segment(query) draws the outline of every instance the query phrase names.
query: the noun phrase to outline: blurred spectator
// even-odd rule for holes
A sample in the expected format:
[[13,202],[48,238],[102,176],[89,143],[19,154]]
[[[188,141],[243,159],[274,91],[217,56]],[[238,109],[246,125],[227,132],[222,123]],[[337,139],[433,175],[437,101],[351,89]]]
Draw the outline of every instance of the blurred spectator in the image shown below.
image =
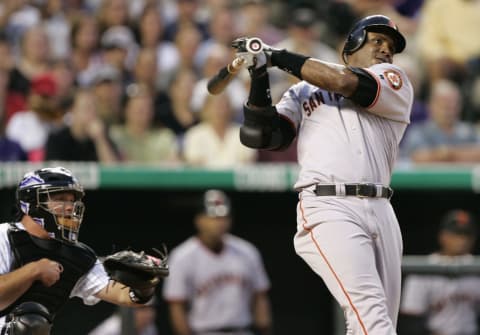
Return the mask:
[[41,19],[39,10],[31,4],[31,1],[27,0],[3,0],[0,4],[0,29],[6,32],[12,42],[17,42],[26,29],[38,24]]
[[175,335],[199,334],[203,335],[224,334],[247,335],[265,335],[270,334],[271,326],[270,304],[267,292],[270,284],[258,250],[250,243],[229,233],[232,219],[229,198],[220,190],[208,190],[199,198],[194,220],[197,233],[172,250],[169,260],[170,274],[164,282],[163,295],[169,304],[170,316]]
[[201,43],[197,52],[196,59],[196,66],[199,68],[203,68],[205,61],[208,56],[217,45],[228,47],[233,57],[234,53],[234,49],[230,49],[231,42],[238,37],[235,27],[235,14],[230,8],[221,8],[212,14],[211,18],[208,25],[209,33],[210,37]]
[[7,120],[15,113],[27,109],[27,96],[29,92],[31,79],[47,72],[49,69],[50,54],[49,49],[48,38],[42,26],[33,26],[24,32],[20,43],[20,54],[16,61],[15,67],[10,71],[9,86],[6,104]]
[[0,128],[4,128],[6,121],[6,113],[7,97],[9,88],[10,80],[10,72],[14,66],[14,58],[12,53],[10,44],[7,39],[5,35],[0,33],[0,122]]
[[121,75],[121,80],[124,88],[125,87],[132,82],[131,71],[137,51],[137,46],[132,31],[127,26],[116,26],[110,28],[103,33],[101,37],[101,42],[103,62],[108,65],[115,67]]
[[174,75],[168,89],[168,94],[163,95],[163,99],[157,99],[155,109],[155,124],[161,124],[173,130],[179,136],[183,135],[186,130],[197,123],[197,117],[192,111],[191,106],[191,102],[194,86],[198,79],[195,73],[189,68],[181,69]]
[[164,24],[161,13],[159,11],[157,5],[150,5],[145,7],[139,18],[136,32],[138,41],[141,48],[147,48],[155,50],[157,59],[157,75],[159,88],[166,89],[167,86],[179,64],[179,54],[173,42],[163,40],[164,30]]
[[157,55],[154,49],[148,48],[141,48],[137,54],[136,60],[133,69],[133,79],[135,83],[140,84],[146,87],[155,94],[158,90],[158,70]]
[[[148,303],[138,308],[128,308],[128,312],[132,312],[134,327],[134,332],[127,334],[132,335],[158,335],[160,334],[155,323],[156,314],[156,305]],[[126,309],[126,307],[120,307],[115,313],[106,319],[87,334],[90,335],[121,335],[125,334],[122,328],[122,313],[121,308]]]
[[46,146],[46,160],[79,161],[95,161],[103,163],[111,163],[119,161],[119,156],[115,147],[108,135],[108,130],[98,115],[97,107],[94,94],[90,90],[82,89],[77,91],[74,97],[73,105],[69,114],[69,125],[56,131],[51,132],[48,138]]
[[253,163],[256,159],[256,151],[246,147],[240,143],[239,135],[240,125],[233,121],[234,113],[228,96],[225,92],[219,95],[208,95],[205,100],[201,113],[201,122],[187,130],[184,137],[183,150],[184,159],[187,164],[195,166],[223,168],[232,168],[244,164]]
[[99,31],[98,24],[95,18],[86,14],[82,14],[75,18],[71,27],[70,38],[70,46],[71,50],[70,57],[76,77],[76,81],[81,85],[85,85],[89,83],[96,72],[102,65],[102,61],[99,49]]
[[328,5],[326,5],[324,11],[322,12],[324,24],[324,31],[322,35],[322,41],[330,45],[334,48],[340,51],[345,43],[345,39],[348,35],[350,30],[354,23],[360,19],[350,4],[343,1],[329,1]]
[[[286,49],[290,51],[305,55],[309,55],[327,62],[339,63],[338,53],[328,45],[319,41],[317,19],[317,14],[311,6],[302,5],[291,10],[287,28],[287,38],[279,42],[275,47],[281,49]],[[283,93],[293,84],[299,81],[297,78],[284,72],[274,72],[271,76],[271,83],[272,99],[277,102]]]
[[338,63],[339,59],[338,53],[334,49],[318,40],[319,37],[317,27],[317,14],[313,7],[305,5],[293,8],[290,12],[290,19],[287,28],[287,37],[276,44],[276,47],[288,49],[298,53],[311,55],[311,56],[325,61]]
[[49,40],[45,30],[42,26],[32,26],[22,35],[21,46],[21,56],[17,63],[18,68],[25,77],[29,79],[39,75],[49,70],[49,63],[51,59]]
[[66,16],[64,0],[45,0],[41,7],[42,23],[48,36],[51,53],[51,57],[54,59],[62,59],[69,56],[70,49],[69,42],[70,24]]
[[112,27],[119,26],[128,26],[129,22],[129,9],[127,4],[127,0],[101,0],[100,5],[97,12],[98,14],[97,19],[99,23],[101,33]]
[[[477,317],[479,316],[478,307],[480,300],[480,276],[476,275],[456,273],[452,272],[448,275],[411,275],[407,276],[404,283],[401,307],[400,324],[401,334],[410,335],[432,335],[436,334],[447,335],[478,335]],[[471,253],[473,249],[477,231],[476,223],[471,213],[461,210],[453,210],[448,212],[442,220],[438,234],[439,250],[428,257],[431,264],[450,265],[470,264],[474,261]]]
[[7,124],[6,130],[6,134],[8,138],[19,143],[24,151],[27,152],[29,161],[37,162],[43,160],[45,155],[45,145],[49,134],[53,129],[63,126],[63,112],[59,107],[57,97],[57,85],[52,74],[46,74],[33,78],[31,85],[31,90],[28,99],[28,105],[29,109],[14,114]]
[[428,71],[430,80],[434,81],[440,78],[449,78],[455,80],[463,80],[466,71],[465,67],[468,61],[480,56],[480,40],[478,37],[478,24],[480,21],[479,1],[449,0],[427,0],[422,10],[421,18],[418,33],[418,47]]
[[99,114],[102,120],[108,126],[119,123],[122,117],[121,110],[121,100],[123,92],[123,88],[120,82],[121,78],[121,75],[115,67],[107,65],[103,65],[94,75],[92,84],[96,98]]
[[465,80],[463,83],[463,89],[465,101],[465,106],[464,111],[465,116],[464,119],[468,121],[474,122],[478,122],[480,119],[480,55],[478,58],[469,62],[467,66],[467,75]]
[[57,84],[57,96],[60,101],[71,100],[73,96],[75,89],[75,76],[71,62],[69,59],[58,59],[51,62],[51,72],[54,77]]
[[3,135],[0,138],[0,162],[26,161],[28,157],[25,152],[17,142],[9,139]]
[[204,22],[208,24],[211,19],[213,14],[217,12],[226,8],[236,8],[236,2],[229,0],[204,0],[200,2],[200,6],[197,10],[196,16],[200,22]]
[[175,134],[169,128],[153,128],[153,121],[154,114],[153,105],[153,99],[148,88],[139,84],[131,84],[127,89],[128,99],[125,110],[125,123],[122,125],[116,125],[112,127],[110,133],[113,140],[116,144],[126,162],[139,163],[151,163],[160,164],[178,162],[178,147]]
[[9,77],[8,73],[9,69],[8,66],[9,48],[8,43],[0,38],[0,162],[11,161],[23,161],[27,160],[27,155],[17,142],[9,139],[4,135],[5,127],[5,100],[8,84]]
[[261,38],[264,43],[271,45],[273,45],[284,39],[285,35],[283,31],[275,27],[270,21],[270,16],[271,14],[269,1],[264,0],[240,0],[239,14],[237,18],[237,26],[238,36],[253,36]]
[[152,123],[153,126],[165,127],[169,128],[171,125],[173,129],[177,129],[178,124],[171,113],[173,113],[168,103],[170,100],[166,92],[158,88],[157,55],[154,49],[144,48],[139,51],[134,68],[133,75],[135,83],[145,87],[151,92],[154,100],[154,113]]
[[402,0],[398,1],[394,1],[394,5],[396,9],[400,14],[405,16],[408,17],[415,17],[421,15],[421,11],[424,1],[425,0]]
[[[202,108],[207,95],[208,95],[207,86],[208,80],[213,76],[218,73],[218,71],[231,61],[232,55],[229,48],[224,45],[218,44],[212,46],[209,52],[202,68],[202,78],[195,83],[192,95],[191,104],[193,112],[199,113]],[[244,83],[239,76],[235,76],[225,89],[226,94],[229,96],[230,102],[234,111],[234,120],[240,122],[243,120],[243,106],[248,97],[248,93]]]
[[187,27],[191,28],[195,28],[200,34],[200,39],[204,40],[208,38],[208,31],[207,26],[204,22],[200,22],[197,18],[197,12],[199,5],[200,0],[176,0],[177,11],[177,15],[174,21],[168,23],[165,28],[165,38],[170,41],[176,41],[178,32],[182,30]]
[[433,82],[428,104],[429,112],[429,117],[426,121],[412,125],[404,138],[402,145],[403,155],[415,162],[423,163],[434,162],[476,162],[480,161],[480,144],[479,137],[474,126],[472,124],[460,121],[460,115],[462,104],[459,88],[452,82],[441,80],[434,83]]
[[201,71],[198,66],[198,62],[196,62],[196,57],[198,49],[200,45],[201,39],[201,35],[197,28],[193,26],[182,26],[178,31],[175,37],[174,43],[179,53],[179,63],[177,71],[181,68],[188,68],[194,70],[198,75]]
[[[417,31],[418,23],[416,17],[403,15],[399,12],[395,6],[396,3],[399,3],[403,1],[389,0],[339,0],[349,4],[357,15],[357,16],[361,17],[369,15],[380,14],[390,17],[398,26],[400,31],[406,35],[407,39]],[[415,0],[417,2],[424,0]]]

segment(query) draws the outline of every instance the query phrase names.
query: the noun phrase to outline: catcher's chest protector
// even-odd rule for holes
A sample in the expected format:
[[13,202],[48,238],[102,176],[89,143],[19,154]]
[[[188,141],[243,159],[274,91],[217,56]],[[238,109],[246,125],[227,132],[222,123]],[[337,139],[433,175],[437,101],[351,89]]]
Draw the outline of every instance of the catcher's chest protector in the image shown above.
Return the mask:
[[44,258],[48,258],[61,264],[64,270],[61,274],[60,280],[50,287],[45,287],[42,283],[37,281],[18,299],[6,309],[0,312],[0,316],[6,315],[15,307],[21,303],[27,301],[32,301],[37,302],[45,306],[53,316],[58,312],[58,311],[69,298],[71,291],[78,280],[92,268],[97,259],[95,253],[87,246],[80,243],[72,244],[53,239],[49,240],[40,239],[30,235],[27,231],[11,228],[8,233],[9,240],[14,253],[15,263],[13,268],[18,268],[30,262]]

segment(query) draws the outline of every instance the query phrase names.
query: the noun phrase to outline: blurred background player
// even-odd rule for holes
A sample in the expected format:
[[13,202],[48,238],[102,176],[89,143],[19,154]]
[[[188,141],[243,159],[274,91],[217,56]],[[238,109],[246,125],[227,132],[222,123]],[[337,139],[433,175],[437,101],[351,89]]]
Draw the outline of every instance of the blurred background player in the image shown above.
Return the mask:
[[[434,275],[410,275],[405,280],[403,291],[403,297],[401,305],[402,329],[402,334],[415,335],[471,335],[478,334],[477,319],[479,315],[478,310],[478,305],[480,301],[480,276],[467,274],[453,276],[436,274]],[[430,255],[430,263],[437,264],[453,265],[460,264],[469,264],[473,262],[472,252],[477,234],[476,222],[471,213],[463,210],[452,210],[447,213],[441,223],[438,238],[440,250]]]
[[231,226],[231,209],[229,200],[223,192],[218,190],[208,190],[202,196],[199,202],[200,207],[194,219],[197,235],[190,238],[172,250],[169,260],[171,272],[163,288],[163,294],[169,305],[172,326],[176,335],[219,335],[223,334],[240,335],[252,335],[254,330],[263,335],[270,334],[271,324],[271,316],[269,299],[267,294],[270,284],[259,253],[252,244],[228,233]]

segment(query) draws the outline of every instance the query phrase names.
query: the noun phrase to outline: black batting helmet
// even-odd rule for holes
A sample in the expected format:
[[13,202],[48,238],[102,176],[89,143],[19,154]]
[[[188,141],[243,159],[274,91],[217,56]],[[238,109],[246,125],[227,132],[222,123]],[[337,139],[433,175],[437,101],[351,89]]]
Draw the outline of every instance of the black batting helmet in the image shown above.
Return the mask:
[[389,17],[382,15],[372,15],[364,18],[357,22],[350,31],[342,52],[342,55],[345,61],[345,56],[352,54],[363,46],[366,40],[366,36],[368,31],[381,33],[389,36],[394,40],[395,53],[399,53],[403,51],[406,45],[405,37],[399,32],[398,28]]

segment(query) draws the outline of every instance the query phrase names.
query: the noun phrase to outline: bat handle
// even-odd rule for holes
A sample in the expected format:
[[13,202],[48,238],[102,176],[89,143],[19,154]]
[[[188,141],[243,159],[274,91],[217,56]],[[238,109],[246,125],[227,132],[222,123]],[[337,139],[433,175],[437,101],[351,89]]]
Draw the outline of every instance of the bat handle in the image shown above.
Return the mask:
[[230,82],[236,75],[241,68],[245,61],[245,59],[241,57],[237,57],[229,64],[220,70],[219,73],[210,79],[207,84],[207,89],[209,93],[214,95],[219,94],[223,91]]

